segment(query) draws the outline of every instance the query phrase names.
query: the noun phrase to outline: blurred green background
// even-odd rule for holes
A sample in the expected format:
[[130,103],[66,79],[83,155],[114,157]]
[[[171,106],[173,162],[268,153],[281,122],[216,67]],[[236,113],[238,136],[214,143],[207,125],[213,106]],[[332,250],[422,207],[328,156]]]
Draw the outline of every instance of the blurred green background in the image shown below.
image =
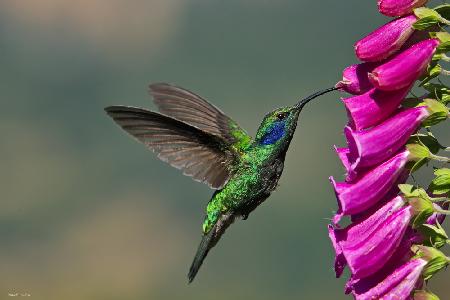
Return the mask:
[[[203,96],[221,108],[253,135],[264,113],[276,107],[290,104],[314,91],[331,86],[340,78],[342,68],[355,61],[351,44],[387,20],[377,12],[376,1],[208,0],[99,1],[95,0],[64,1],[60,0],[0,1],[0,131],[2,140],[0,150],[0,186],[2,194],[0,214],[0,299],[6,299],[8,293],[30,293],[32,299],[299,299],[348,299],[343,293],[344,279],[336,280],[332,268],[333,254],[325,226],[337,206],[328,179],[329,175],[341,176],[343,171],[332,149],[333,144],[344,145],[342,130],[347,118],[338,94],[328,94],[304,110],[286,161],[286,167],[277,192],[245,221],[236,222],[210,254],[193,284],[188,287],[186,274],[200,239],[204,208],[212,193],[207,187],[193,181],[156,159],[153,154],[124,134],[103,112],[103,106],[118,104],[154,108],[147,93],[147,83],[165,81],[185,87]],[[436,293],[450,292],[444,273],[431,283]],[[450,139],[449,132],[441,126],[436,134],[447,144]]]

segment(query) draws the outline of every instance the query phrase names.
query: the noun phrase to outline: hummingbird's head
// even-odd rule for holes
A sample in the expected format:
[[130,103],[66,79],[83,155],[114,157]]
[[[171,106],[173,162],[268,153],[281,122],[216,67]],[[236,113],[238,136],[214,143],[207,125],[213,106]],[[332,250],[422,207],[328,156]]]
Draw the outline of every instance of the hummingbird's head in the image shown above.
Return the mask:
[[264,118],[257,132],[255,141],[261,145],[268,145],[281,144],[285,142],[290,141],[296,128],[299,115],[301,108],[294,106],[292,107],[285,107],[279,108],[267,114]]
[[289,145],[296,128],[299,115],[305,105],[312,100],[326,93],[337,90],[336,86],[315,93],[301,100],[296,104],[292,106],[279,108],[267,114],[263,120],[257,132],[255,142],[261,146],[270,145]]

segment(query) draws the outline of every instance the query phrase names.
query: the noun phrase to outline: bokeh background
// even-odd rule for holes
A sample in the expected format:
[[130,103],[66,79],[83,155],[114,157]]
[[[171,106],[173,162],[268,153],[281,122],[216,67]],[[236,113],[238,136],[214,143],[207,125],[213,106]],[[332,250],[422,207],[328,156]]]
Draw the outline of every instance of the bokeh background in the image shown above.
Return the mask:
[[[164,81],[177,84],[198,93],[220,107],[253,135],[264,113],[276,107],[290,104],[314,91],[334,85],[346,65],[355,62],[351,44],[387,20],[376,12],[376,1],[250,0],[182,0],[120,1],[6,0],[0,2],[0,187],[1,191],[0,228],[0,299],[8,299],[8,293],[29,293],[33,299],[259,299],[349,299],[342,293],[345,280],[336,280],[332,269],[333,255],[325,226],[337,206],[328,179],[329,175],[341,176],[343,171],[332,149],[333,144],[343,145],[342,128],[347,120],[338,94],[327,95],[304,110],[286,161],[286,167],[277,192],[245,221],[241,221],[230,228],[218,246],[210,254],[193,284],[187,285],[186,274],[200,239],[204,208],[212,193],[206,186],[196,183],[158,160],[147,150],[124,134],[103,112],[103,106],[118,104],[154,108],[147,93],[147,83]],[[445,272],[432,281],[432,288],[438,293],[450,292]],[[442,126],[435,132],[447,145],[450,140],[448,129]],[[426,171],[417,178],[430,176]]]

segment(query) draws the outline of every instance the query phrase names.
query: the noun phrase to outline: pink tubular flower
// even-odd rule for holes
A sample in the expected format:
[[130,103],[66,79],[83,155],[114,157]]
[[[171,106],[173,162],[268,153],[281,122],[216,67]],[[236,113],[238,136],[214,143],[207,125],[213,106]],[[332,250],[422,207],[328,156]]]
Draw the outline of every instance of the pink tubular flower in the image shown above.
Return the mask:
[[387,16],[391,16],[392,17],[405,15],[411,13],[413,9],[424,5],[429,1],[427,0],[378,0],[378,6],[379,12]]
[[370,167],[378,164],[390,157],[406,144],[407,141],[420,125],[423,120],[429,116],[428,108],[423,106],[422,107],[412,108],[404,110],[395,115],[381,124],[365,131],[355,131],[348,127],[345,128],[345,135],[347,139],[349,148],[348,158],[351,165],[349,171],[356,172],[362,168]]
[[396,197],[388,202],[373,214],[363,221],[353,224],[344,229],[336,229],[329,225],[329,236],[333,244],[336,253],[335,260],[335,267],[336,277],[340,277],[346,264],[346,260],[344,254],[343,249],[348,249],[352,247],[357,247],[362,246],[365,241],[373,234],[378,227],[386,221],[388,217],[400,209],[405,203],[402,197]]
[[397,184],[399,179],[403,177],[402,175],[408,160],[409,152],[406,150],[399,153],[387,161],[363,174],[355,183],[336,182],[331,176],[330,180],[334,188],[338,203],[339,209],[333,220],[336,224],[343,215],[351,215],[360,213],[369,208],[375,205]]
[[408,225],[411,220],[414,212],[410,206],[406,206],[393,214],[368,235],[366,239],[362,239],[354,243],[345,243],[341,244],[343,254],[346,260],[354,278],[363,278],[375,273],[380,270],[393,254],[399,245],[404,235]]
[[416,44],[400,53],[385,63],[374,69],[369,75],[369,79],[376,88],[389,91],[404,88],[410,86],[425,71],[433,56],[439,43],[438,39],[427,39]]
[[355,183],[337,182],[330,176],[330,180],[334,188],[339,207],[339,209],[333,220],[336,224],[343,215],[351,215],[360,213],[369,208],[375,205],[397,184],[399,179],[403,173],[405,166],[408,161],[409,152],[406,150],[401,152],[382,164],[364,174]]
[[394,91],[384,91],[373,88],[364,94],[343,99],[344,104],[346,108],[350,124],[354,129],[359,130],[365,129],[378,124],[383,121],[393,113],[404,99],[410,90],[410,87],[405,88]]
[[368,77],[368,73],[372,71],[377,65],[373,63],[364,63],[360,64],[355,64],[348,67],[344,69],[343,74],[343,79],[335,85],[339,88],[351,94],[359,95],[364,93],[372,88],[372,84],[370,82]]
[[404,17],[396,19],[384,25],[357,42],[355,43],[354,47],[356,55],[362,61],[372,62],[384,60],[394,53],[398,51],[414,31],[412,24],[417,21],[417,17],[413,15],[409,15]]
[[363,300],[382,299],[386,300],[391,299],[410,299],[410,295],[413,290],[421,281],[421,274],[428,261],[420,258],[411,260],[395,269],[393,272],[385,274],[385,277],[377,284],[372,287],[364,286],[354,288],[352,293],[356,300]]
[[415,253],[410,248],[415,244],[423,242],[423,237],[414,230],[409,226],[408,226],[402,240],[401,240],[400,244],[393,255],[389,259],[381,269],[375,273],[367,277],[361,278],[356,278],[353,276],[349,279],[346,285],[345,293],[348,294],[354,291],[358,294],[366,291],[373,287],[377,284],[385,279],[386,275],[392,273],[396,269],[402,265],[406,263],[413,257]]

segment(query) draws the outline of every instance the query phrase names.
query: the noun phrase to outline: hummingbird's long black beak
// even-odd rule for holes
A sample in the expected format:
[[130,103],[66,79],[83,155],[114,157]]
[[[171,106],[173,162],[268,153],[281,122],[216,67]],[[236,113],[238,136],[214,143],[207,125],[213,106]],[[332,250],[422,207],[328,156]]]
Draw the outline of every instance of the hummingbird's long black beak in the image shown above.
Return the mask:
[[299,101],[293,108],[296,109],[301,110],[304,106],[305,105],[312,100],[322,95],[338,89],[339,88],[333,87],[315,93]]

